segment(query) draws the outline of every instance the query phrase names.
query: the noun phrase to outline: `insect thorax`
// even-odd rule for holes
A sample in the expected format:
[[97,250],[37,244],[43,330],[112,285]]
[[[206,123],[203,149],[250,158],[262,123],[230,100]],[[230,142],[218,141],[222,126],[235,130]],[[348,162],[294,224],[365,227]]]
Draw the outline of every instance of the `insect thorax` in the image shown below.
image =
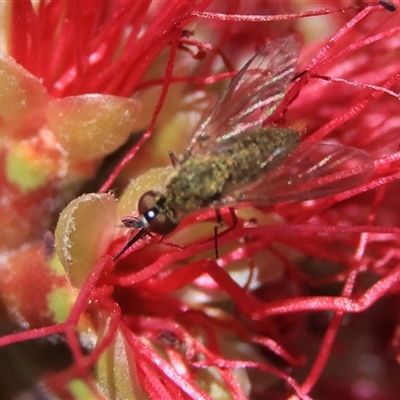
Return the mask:
[[183,162],[177,175],[173,177],[166,187],[163,208],[170,211],[174,210],[186,213],[204,207],[210,206],[215,201],[226,195],[232,190],[256,181],[261,174],[279,164],[292,151],[299,141],[299,133],[291,129],[272,127],[247,133],[239,138],[230,139],[217,151],[204,154],[195,154],[190,156]]

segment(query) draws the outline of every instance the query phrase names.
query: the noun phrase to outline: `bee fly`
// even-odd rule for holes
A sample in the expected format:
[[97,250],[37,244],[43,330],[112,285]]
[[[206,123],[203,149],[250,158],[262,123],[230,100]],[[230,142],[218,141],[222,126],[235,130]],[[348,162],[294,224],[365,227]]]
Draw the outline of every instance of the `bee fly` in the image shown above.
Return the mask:
[[372,171],[373,161],[367,153],[357,149],[336,144],[319,143],[299,145],[300,135],[293,129],[277,127],[261,127],[265,120],[272,115],[284,97],[287,87],[293,79],[299,54],[299,43],[290,36],[271,42],[249,60],[235,76],[222,96],[193,134],[185,154],[175,158],[175,169],[162,191],[149,191],[143,194],[138,203],[139,217],[126,216],[122,218],[123,226],[139,230],[113,259],[118,259],[130,246],[149,232],[165,235],[171,232],[188,213],[206,207],[216,208],[239,205],[269,205],[284,201],[299,201],[325,196],[351,188],[367,178]]

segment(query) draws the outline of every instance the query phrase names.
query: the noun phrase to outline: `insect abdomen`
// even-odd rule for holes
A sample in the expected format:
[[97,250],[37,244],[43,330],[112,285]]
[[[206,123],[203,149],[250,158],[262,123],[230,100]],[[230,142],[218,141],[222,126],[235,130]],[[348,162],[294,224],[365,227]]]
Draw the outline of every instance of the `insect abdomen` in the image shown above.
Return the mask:
[[233,188],[253,182],[264,172],[278,165],[296,146],[299,140],[299,134],[292,129],[280,128],[267,128],[251,132],[239,139],[233,140],[217,152],[212,152],[208,154],[198,154],[191,156],[183,163],[177,175],[171,179],[166,188],[165,197],[165,208],[179,211],[188,212],[211,205],[213,201],[217,200],[225,193]]
[[233,143],[224,155],[233,158],[230,180],[224,190],[229,190],[231,185],[238,186],[253,182],[263,173],[279,165],[288,154],[295,148],[299,141],[299,135],[297,131],[286,128],[265,128],[254,132],[248,135],[244,138]]

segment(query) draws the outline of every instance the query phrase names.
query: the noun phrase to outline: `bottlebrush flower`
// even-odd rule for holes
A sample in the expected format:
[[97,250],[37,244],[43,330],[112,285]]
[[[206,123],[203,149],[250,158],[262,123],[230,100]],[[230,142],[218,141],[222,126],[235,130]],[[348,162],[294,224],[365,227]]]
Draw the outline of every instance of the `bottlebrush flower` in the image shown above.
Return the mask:
[[[35,372],[15,388],[5,384],[3,392],[9,399],[27,391],[40,397],[51,393],[61,398],[293,398],[316,398],[389,399],[397,393],[398,321],[399,237],[397,203],[398,172],[399,46],[400,23],[394,4],[385,3],[357,7],[327,1],[325,10],[310,11],[314,3],[283,2],[270,4],[261,1],[224,3],[205,1],[123,2],[43,2],[13,1],[4,6],[3,51],[1,62],[2,189],[3,249],[0,286],[5,328],[0,343],[14,357],[25,342],[32,339],[66,361],[56,365],[35,361]],[[220,212],[226,225],[218,230],[218,260],[215,256],[215,210],[205,209],[192,213],[168,236],[149,234],[134,243],[118,261],[112,259],[130,238],[131,232],[121,227],[120,217],[137,214],[137,202],[144,192],[162,187],[171,172],[168,151],[183,152],[194,129],[222,92],[224,85],[262,45],[291,34],[301,43],[297,73],[281,104],[268,122],[297,130],[305,147],[321,140],[361,149],[375,159],[373,175],[348,190],[318,199]],[[57,222],[54,251],[51,234],[56,216],[68,201]],[[131,133],[146,131],[135,145]],[[97,193],[80,194],[104,183]],[[315,22],[310,15],[326,15]],[[117,150],[126,142],[125,153]]]

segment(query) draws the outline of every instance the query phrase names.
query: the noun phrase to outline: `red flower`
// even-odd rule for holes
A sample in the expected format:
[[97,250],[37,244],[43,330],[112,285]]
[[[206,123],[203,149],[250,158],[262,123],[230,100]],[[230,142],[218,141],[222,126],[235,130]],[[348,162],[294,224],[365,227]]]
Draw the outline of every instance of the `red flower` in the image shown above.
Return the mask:
[[[2,345],[38,338],[51,338],[62,349],[64,340],[73,360],[68,368],[37,377],[42,383],[31,390],[50,392],[62,398],[143,398],[302,398],[392,399],[397,388],[397,296],[399,275],[397,191],[398,179],[398,57],[399,17],[390,4],[311,11],[297,9],[299,2],[224,4],[208,1],[122,2],[41,2],[35,10],[30,2],[12,2],[9,52],[20,65],[3,56],[4,82],[18,82],[8,87],[3,102],[3,190],[4,250],[1,291],[8,318],[21,332],[0,339]],[[221,87],[262,45],[292,33],[301,44],[297,73],[282,102],[267,123],[298,130],[305,149],[321,140],[361,149],[375,159],[373,175],[365,180],[373,163],[356,165],[364,179],[349,178],[353,183],[344,190],[333,187],[338,181],[317,180],[313,193],[331,183],[334,194],[318,199],[236,210],[221,210],[226,227],[219,230],[217,260],[214,240],[215,212],[206,208],[187,215],[175,230],[160,241],[160,235],[149,234],[136,241],[115,263],[112,259],[132,235],[118,227],[121,216],[136,215],[137,202],[144,192],[162,187],[172,174],[167,151],[183,152],[196,125],[221,92]],[[79,196],[62,211],[56,230],[56,257],[52,253],[51,239],[40,240],[65,200],[77,196],[80,184],[96,175],[93,185],[106,180],[99,192]],[[103,159],[127,141],[132,146],[126,155]],[[129,132],[147,130],[135,146]],[[117,176],[118,206],[109,190]],[[325,34],[317,21],[322,21],[331,31]],[[326,14],[318,20],[305,17]],[[334,163],[330,153],[326,163]]]

